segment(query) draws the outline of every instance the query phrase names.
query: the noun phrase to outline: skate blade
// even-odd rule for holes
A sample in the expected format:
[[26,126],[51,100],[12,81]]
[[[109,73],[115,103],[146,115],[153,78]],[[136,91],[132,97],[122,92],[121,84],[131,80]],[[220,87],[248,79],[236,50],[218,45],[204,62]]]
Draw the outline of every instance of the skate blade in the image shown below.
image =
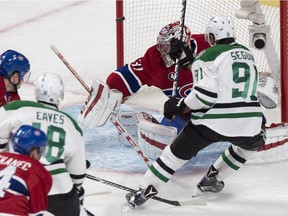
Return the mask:
[[124,213],[128,211],[134,210],[135,209],[131,206],[132,205],[127,202],[126,202],[122,204],[121,208],[121,212]]

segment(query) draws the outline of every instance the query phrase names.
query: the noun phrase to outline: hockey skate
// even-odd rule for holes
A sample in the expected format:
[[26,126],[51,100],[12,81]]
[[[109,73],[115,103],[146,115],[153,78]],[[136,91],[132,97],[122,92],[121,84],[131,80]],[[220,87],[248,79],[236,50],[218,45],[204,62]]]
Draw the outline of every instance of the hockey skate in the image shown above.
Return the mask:
[[197,185],[198,193],[196,193],[191,197],[203,196],[206,194],[213,193],[217,193],[221,191],[224,187],[224,182],[222,181],[217,180],[216,175],[217,177],[218,171],[212,164],[208,172],[201,180]]
[[223,181],[219,181],[215,178],[217,177],[209,177],[205,175],[197,185],[198,189],[203,192],[211,192],[216,193],[221,191],[224,187],[224,183]]
[[146,188],[147,189],[141,188],[137,191],[126,194],[126,199],[130,208],[135,209],[139,206],[143,204],[150,198],[156,195],[158,192],[155,188],[154,186],[150,185]]

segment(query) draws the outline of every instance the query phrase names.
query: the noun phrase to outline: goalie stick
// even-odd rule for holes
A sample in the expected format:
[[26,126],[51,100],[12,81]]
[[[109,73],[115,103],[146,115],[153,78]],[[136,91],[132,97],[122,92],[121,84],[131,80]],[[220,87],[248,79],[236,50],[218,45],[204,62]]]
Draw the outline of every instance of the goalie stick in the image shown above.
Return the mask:
[[[203,200],[195,198],[193,199],[182,201],[178,201],[165,199],[157,196],[154,196],[150,198],[152,199],[161,202],[171,205],[176,206],[185,206],[194,205],[203,206],[208,204]],[[138,191],[131,188],[103,179],[89,174],[86,174],[86,177],[92,180],[97,181],[110,186],[120,189],[130,192],[134,192]]]
[[[127,131],[120,122],[119,122],[114,114],[112,114],[110,119],[111,121],[118,130],[122,136],[126,137],[125,138],[146,164],[149,168],[151,164],[151,163],[149,159],[148,158],[139,147],[139,146],[129,134]],[[80,83],[88,92],[89,93],[91,93],[91,89],[90,88],[69,63],[59,51],[56,47],[55,45],[51,45],[51,48],[53,51],[60,59],[66,66],[74,76]]]
[[[179,69],[179,59],[176,59],[175,66],[175,72],[173,84],[172,93],[172,97],[176,98],[177,94],[178,83]],[[186,0],[182,0],[182,6],[180,22],[181,29],[180,32],[180,41],[184,40],[183,39],[184,23],[185,18],[186,6],[187,1]]]

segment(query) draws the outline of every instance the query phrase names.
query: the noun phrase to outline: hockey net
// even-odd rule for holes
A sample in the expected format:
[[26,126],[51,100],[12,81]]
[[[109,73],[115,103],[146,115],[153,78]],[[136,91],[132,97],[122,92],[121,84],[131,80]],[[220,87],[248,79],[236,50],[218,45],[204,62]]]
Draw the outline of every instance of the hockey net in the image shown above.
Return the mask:
[[[126,0],[122,1],[116,0],[116,18],[117,40],[117,67],[130,62],[144,55],[148,47],[156,44],[156,39],[159,31],[163,26],[180,18],[182,6],[181,0]],[[264,52],[254,49],[249,46],[249,33],[248,26],[253,24],[251,21],[235,18],[235,11],[240,9],[240,0],[187,0],[185,23],[191,30],[193,34],[204,34],[206,25],[211,18],[216,15],[228,15],[233,18],[236,30],[236,38],[239,43],[251,48],[254,55],[257,66],[260,72],[271,72],[271,66],[267,61]],[[287,91],[284,85],[287,75],[282,71],[287,69],[287,23],[287,2],[273,1],[260,1],[261,8],[265,18],[266,24],[270,26],[270,31],[271,41],[276,54],[275,58],[280,60],[282,69],[281,76],[281,81],[278,82],[280,86],[282,95],[281,100],[281,104],[275,110],[265,110],[264,113],[268,112],[268,116],[272,116],[272,122],[288,121],[288,117],[285,111],[287,108]],[[283,160],[282,153],[288,155],[286,141],[288,136],[286,133],[287,137],[275,138],[270,147],[268,152],[275,152],[276,147],[278,151],[274,154],[274,160]],[[261,151],[264,156],[258,162],[265,162],[267,157],[268,146],[266,150]],[[281,18],[285,25],[280,28]],[[280,150],[281,155],[279,155],[278,150]],[[288,159],[287,155],[284,159]]]

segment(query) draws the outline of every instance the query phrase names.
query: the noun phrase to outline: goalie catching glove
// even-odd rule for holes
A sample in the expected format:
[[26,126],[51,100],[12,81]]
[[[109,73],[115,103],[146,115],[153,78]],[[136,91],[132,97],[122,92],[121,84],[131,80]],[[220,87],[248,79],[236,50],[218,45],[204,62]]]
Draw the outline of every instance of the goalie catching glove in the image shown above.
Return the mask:
[[88,97],[77,118],[78,122],[91,129],[102,126],[111,118],[111,115],[117,115],[120,105],[122,101],[122,93],[117,90],[110,90],[107,85],[98,80],[93,80],[92,87],[92,92]]
[[191,65],[194,60],[195,56],[194,55],[194,51],[196,46],[192,40],[191,43],[191,48],[184,42],[177,39],[173,38],[170,43],[170,49],[169,54],[172,60],[176,61],[176,59],[179,59],[179,67],[184,69],[189,67],[189,65]]

